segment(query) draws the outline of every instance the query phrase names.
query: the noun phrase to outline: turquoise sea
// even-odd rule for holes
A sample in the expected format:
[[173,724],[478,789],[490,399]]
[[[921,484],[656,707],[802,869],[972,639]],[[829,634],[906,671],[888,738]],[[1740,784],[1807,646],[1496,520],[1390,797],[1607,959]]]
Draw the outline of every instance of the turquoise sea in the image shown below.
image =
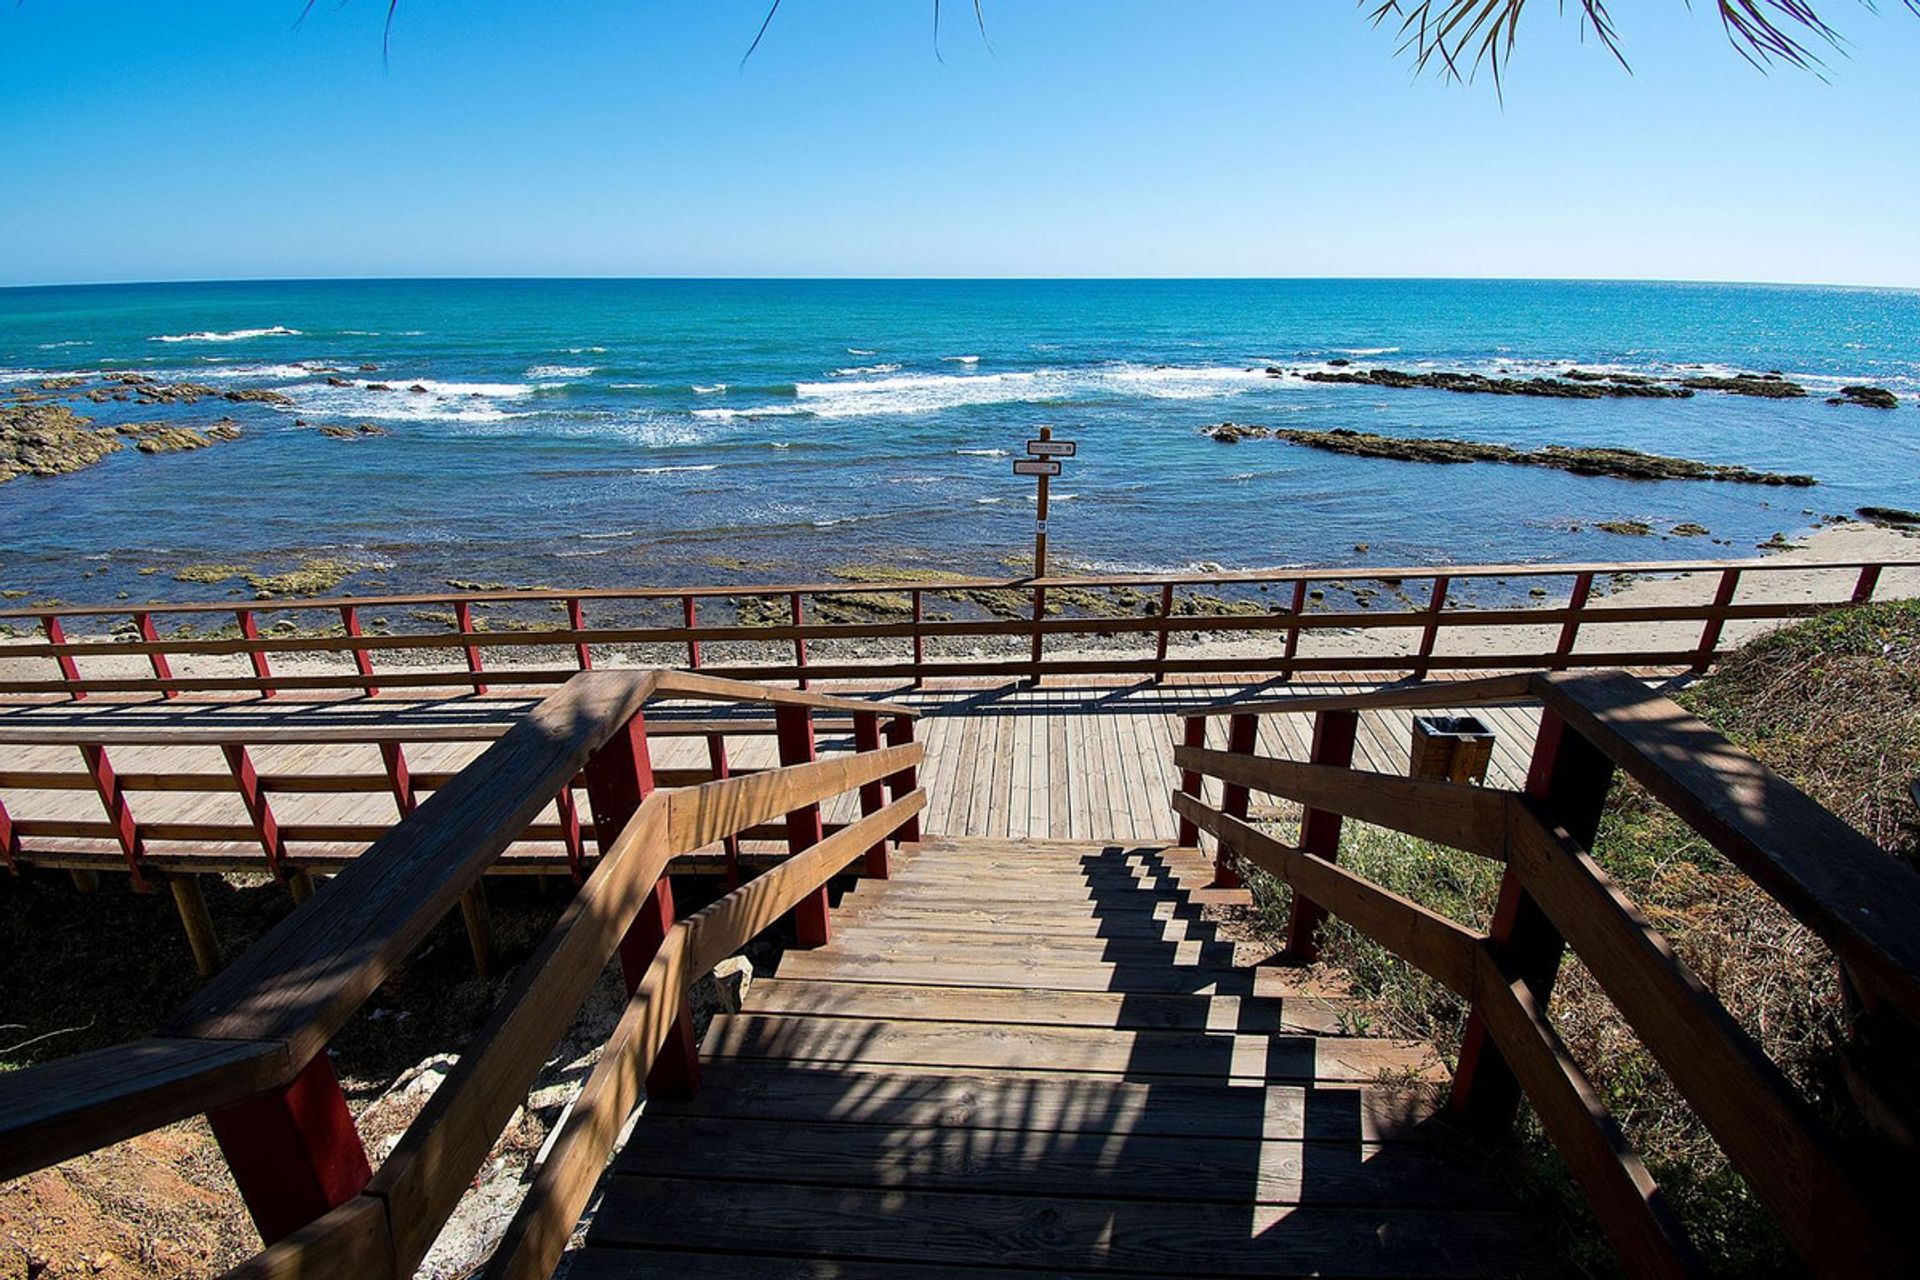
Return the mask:
[[[173,581],[177,566],[204,560],[276,568],[318,554],[366,565],[347,591],[437,587],[450,580],[571,586],[816,578],[849,563],[882,562],[995,573],[1030,545],[1033,483],[1011,474],[1010,458],[1043,423],[1081,446],[1053,493],[1052,549],[1064,562],[1099,570],[1725,556],[1869,503],[1920,509],[1920,292],[1646,283],[1397,281],[873,282],[527,280],[264,282],[0,290],[0,393],[56,375],[128,369],[228,388],[273,388],[292,404],[74,405],[100,422],[238,418],[243,437],[205,450],[157,457],[126,450],[81,473],[0,484],[0,578],[7,588],[72,600],[203,596],[221,590]],[[1520,445],[1612,445],[1818,477],[1814,489],[1602,479],[1507,465],[1434,466],[1336,456],[1270,440],[1219,445],[1201,433],[1224,421],[1464,438]],[[1780,370],[1814,394],[1791,402],[1704,392],[1688,400],[1560,400],[1322,384],[1264,371],[1326,369],[1336,359],[1364,368],[1557,374],[1570,367],[1654,374]],[[1901,395],[1893,412],[1824,403],[1837,386],[1864,380]],[[365,421],[391,433],[342,442],[314,428]],[[1653,537],[1598,531],[1599,520],[1644,520]],[[1665,536],[1683,520],[1707,526],[1712,538]]]

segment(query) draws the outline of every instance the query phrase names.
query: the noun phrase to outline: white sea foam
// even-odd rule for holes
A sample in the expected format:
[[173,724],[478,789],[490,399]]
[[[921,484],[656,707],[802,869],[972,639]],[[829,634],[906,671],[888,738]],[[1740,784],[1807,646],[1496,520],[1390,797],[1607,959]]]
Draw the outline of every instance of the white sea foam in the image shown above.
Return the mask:
[[553,554],[558,558],[590,558],[602,556],[610,553],[611,547],[602,549],[585,549],[558,551]]
[[596,371],[590,367],[558,365],[537,365],[526,370],[524,376],[534,381],[569,380],[585,378],[590,376]]
[[791,442],[777,441],[766,442],[767,447],[777,450],[787,450],[792,448]]
[[1397,346],[1376,347],[1336,348],[1334,349],[1344,355],[1365,357],[1396,353],[1402,349]]
[[1234,395],[1278,384],[1263,371],[1226,366],[1170,366],[1111,364],[1014,372],[893,375],[795,384],[795,399],[800,410],[825,418],[927,413],[967,406],[1021,403],[1052,405],[1118,398],[1203,399]]
[[897,373],[902,367],[899,363],[882,363],[872,365],[841,368],[832,371],[832,377],[854,377],[870,375]]
[[869,357],[877,354],[877,351],[873,350],[848,347],[845,349],[847,354],[858,357]]
[[25,382],[72,375],[61,374],[45,371],[23,370],[0,370],[0,384]]
[[496,422],[520,415],[503,408],[499,401],[512,401],[531,395],[537,387],[524,383],[465,383],[396,377],[382,384],[392,389],[384,391],[370,390],[367,381],[344,387],[309,383],[287,389],[295,401],[293,411],[305,415],[350,416],[382,420]]
[[595,533],[583,533],[577,536],[584,540],[608,540],[619,539],[637,536],[639,531],[635,529],[628,529]]
[[603,346],[590,346],[586,347],[575,347],[567,349],[569,354],[597,354],[604,353],[608,350]]
[[809,414],[811,410],[795,405],[770,405],[750,408],[717,408],[692,410],[692,416],[702,419],[720,421],[769,417],[796,416]]
[[655,384],[640,382],[626,382],[624,383],[614,383],[608,384],[611,389],[652,389]]
[[266,337],[291,336],[302,336],[302,331],[282,326],[274,326],[265,328],[242,329],[224,332],[205,331],[179,335],[159,335],[151,337],[150,341],[167,343],[208,342],[231,342]]
[[977,365],[982,358],[977,355],[942,356],[943,362],[959,363],[965,365]]
[[1010,456],[1008,450],[993,448],[961,448],[954,451],[957,455],[997,458]]
[[1002,497],[979,497],[974,500],[981,505],[995,505],[1003,503],[1006,500]]
[[37,349],[46,350],[60,349],[92,345],[91,340],[66,340],[39,344]]
[[633,475],[658,475],[685,472],[710,472],[718,469],[720,464],[687,464],[683,465],[667,465],[634,469]]
[[723,393],[727,390],[728,383],[717,383],[709,385],[693,384],[692,389],[696,394],[705,395]]

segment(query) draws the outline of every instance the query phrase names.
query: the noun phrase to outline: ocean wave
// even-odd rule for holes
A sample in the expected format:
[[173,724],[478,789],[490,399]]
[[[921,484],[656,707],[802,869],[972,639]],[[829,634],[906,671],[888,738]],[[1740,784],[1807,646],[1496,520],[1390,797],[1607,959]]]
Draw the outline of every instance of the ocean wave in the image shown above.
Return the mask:
[[557,551],[553,553],[556,558],[570,559],[577,558],[594,558],[609,554],[613,548],[605,548],[601,549],[581,549]]
[[493,422],[523,415],[503,409],[498,401],[513,401],[535,393],[535,385],[522,383],[464,383],[396,377],[385,391],[372,390],[369,383],[361,382],[345,387],[308,383],[287,389],[295,400],[291,410],[303,415],[349,416],[379,420]]
[[727,383],[718,383],[709,385],[693,384],[691,388],[696,394],[704,395],[723,393],[727,390]]
[[870,375],[897,373],[902,367],[899,363],[882,363],[873,365],[839,368],[832,371],[832,377],[854,377]]
[[655,384],[642,382],[626,382],[622,383],[608,383],[610,389],[624,389],[647,390],[654,388]]
[[943,356],[941,361],[968,365],[977,365],[982,358],[978,355]]
[[605,353],[608,349],[603,346],[589,346],[585,347],[573,347],[567,349],[569,354],[598,354]]
[[46,350],[51,350],[93,345],[90,340],[66,340],[39,344],[37,349]]
[[207,342],[231,342],[266,337],[291,336],[302,336],[302,331],[282,326],[273,326],[265,328],[240,329],[224,332],[205,331],[178,335],[160,335],[149,337],[149,341],[168,343]]
[[1001,458],[1010,456],[1009,451],[995,448],[961,448],[953,450],[956,455]]
[[1382,347],[1369,347],[1337,348],[1333,349],[1343,355],[1364,357],[1390,354],[1400,352],[1401,348],[1397,346],[1386,346]]
[[582,533],[577,536],[583,540],[609,540],[626,538],[638,536],[640,531],[635,529],[591,533]]
[[981,505],[995,505],[1004,503],[1005,497],[976,497],[975,502]]
[[596,371],[590,367],[558,365],[537,365],[526,370],[523,376],[534,381],[548,381],[556,379],[568,380],[581,379],[590,376]]
[[719,469],[719,464],[682,464],[680,465],[666,465],[644,468],[635,468],[632,473],[636,475],[656,475],[685,472],[710,472]]
[[692,410],[692,416],[703,419],[721,421],[770,417],[809,415],[813,411],[796,405],[773,405],[745,408],[714,408]]
[[967,406],[1016,403],[1054,405],[1116,399],[1211,399],[1273,386],[1276,381],[1259,369],[1250,370],[1236,366],[1179,366],[1116,364],[995,373],[913,374],[795,384],[795,398],[805,410],[824,418],[926,413]]
[[847,354],[859,357],[869,357],[877,354],[877,351],[873,350],[848,347],[845,349]]

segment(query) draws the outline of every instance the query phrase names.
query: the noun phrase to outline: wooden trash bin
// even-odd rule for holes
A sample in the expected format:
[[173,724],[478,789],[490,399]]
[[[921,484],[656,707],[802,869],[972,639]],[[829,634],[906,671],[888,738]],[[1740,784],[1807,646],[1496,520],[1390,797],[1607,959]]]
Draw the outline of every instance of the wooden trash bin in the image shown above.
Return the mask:
[[1495,733],[1476,716],[1415,715],[1412,720],[1411,776],[1463,783],[1483,783],[1490,761]]

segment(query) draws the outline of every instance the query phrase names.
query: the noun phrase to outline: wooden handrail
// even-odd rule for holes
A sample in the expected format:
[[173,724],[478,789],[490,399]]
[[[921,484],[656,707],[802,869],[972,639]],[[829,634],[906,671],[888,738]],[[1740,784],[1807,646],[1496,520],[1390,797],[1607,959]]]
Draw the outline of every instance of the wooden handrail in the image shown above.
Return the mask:
[[[1689,1274],[1699,1263],[1653,1183],[1546,1020],[1543,1001],[1496,936],[1479,934],[1203,803],[1197,793],[1202,775],[1507,862],[1509,874],[1581,959],[1812,1270],[1827,1275],[1899,1274],[1915,1260],[1911,1240],[1895,1229],[1873,1180],[1851,1164],[1821,1118],[1565,828],[1557,826],[1541,795],[1428,782],[1182,745],[1174,753],[1186,780],[1172,805],[1186,824],[1293,886],[1296,895],[1338,915],[1381,945],[1469,1000],[1633,1274]],[[1826,941],[1860,986],[1910,1017],[1920,977],[1920,877],[1673,703],[1622,672],[1577,676],[1542,673],[1521,677],[1550,720],[1584,741],[1606,767],[1620,765]],[[1474,705],[1442,684],[1312,700],[1324,716],[1360,708]],[[1508,699],[1517,685],[1482,681],[1480,699]]]

